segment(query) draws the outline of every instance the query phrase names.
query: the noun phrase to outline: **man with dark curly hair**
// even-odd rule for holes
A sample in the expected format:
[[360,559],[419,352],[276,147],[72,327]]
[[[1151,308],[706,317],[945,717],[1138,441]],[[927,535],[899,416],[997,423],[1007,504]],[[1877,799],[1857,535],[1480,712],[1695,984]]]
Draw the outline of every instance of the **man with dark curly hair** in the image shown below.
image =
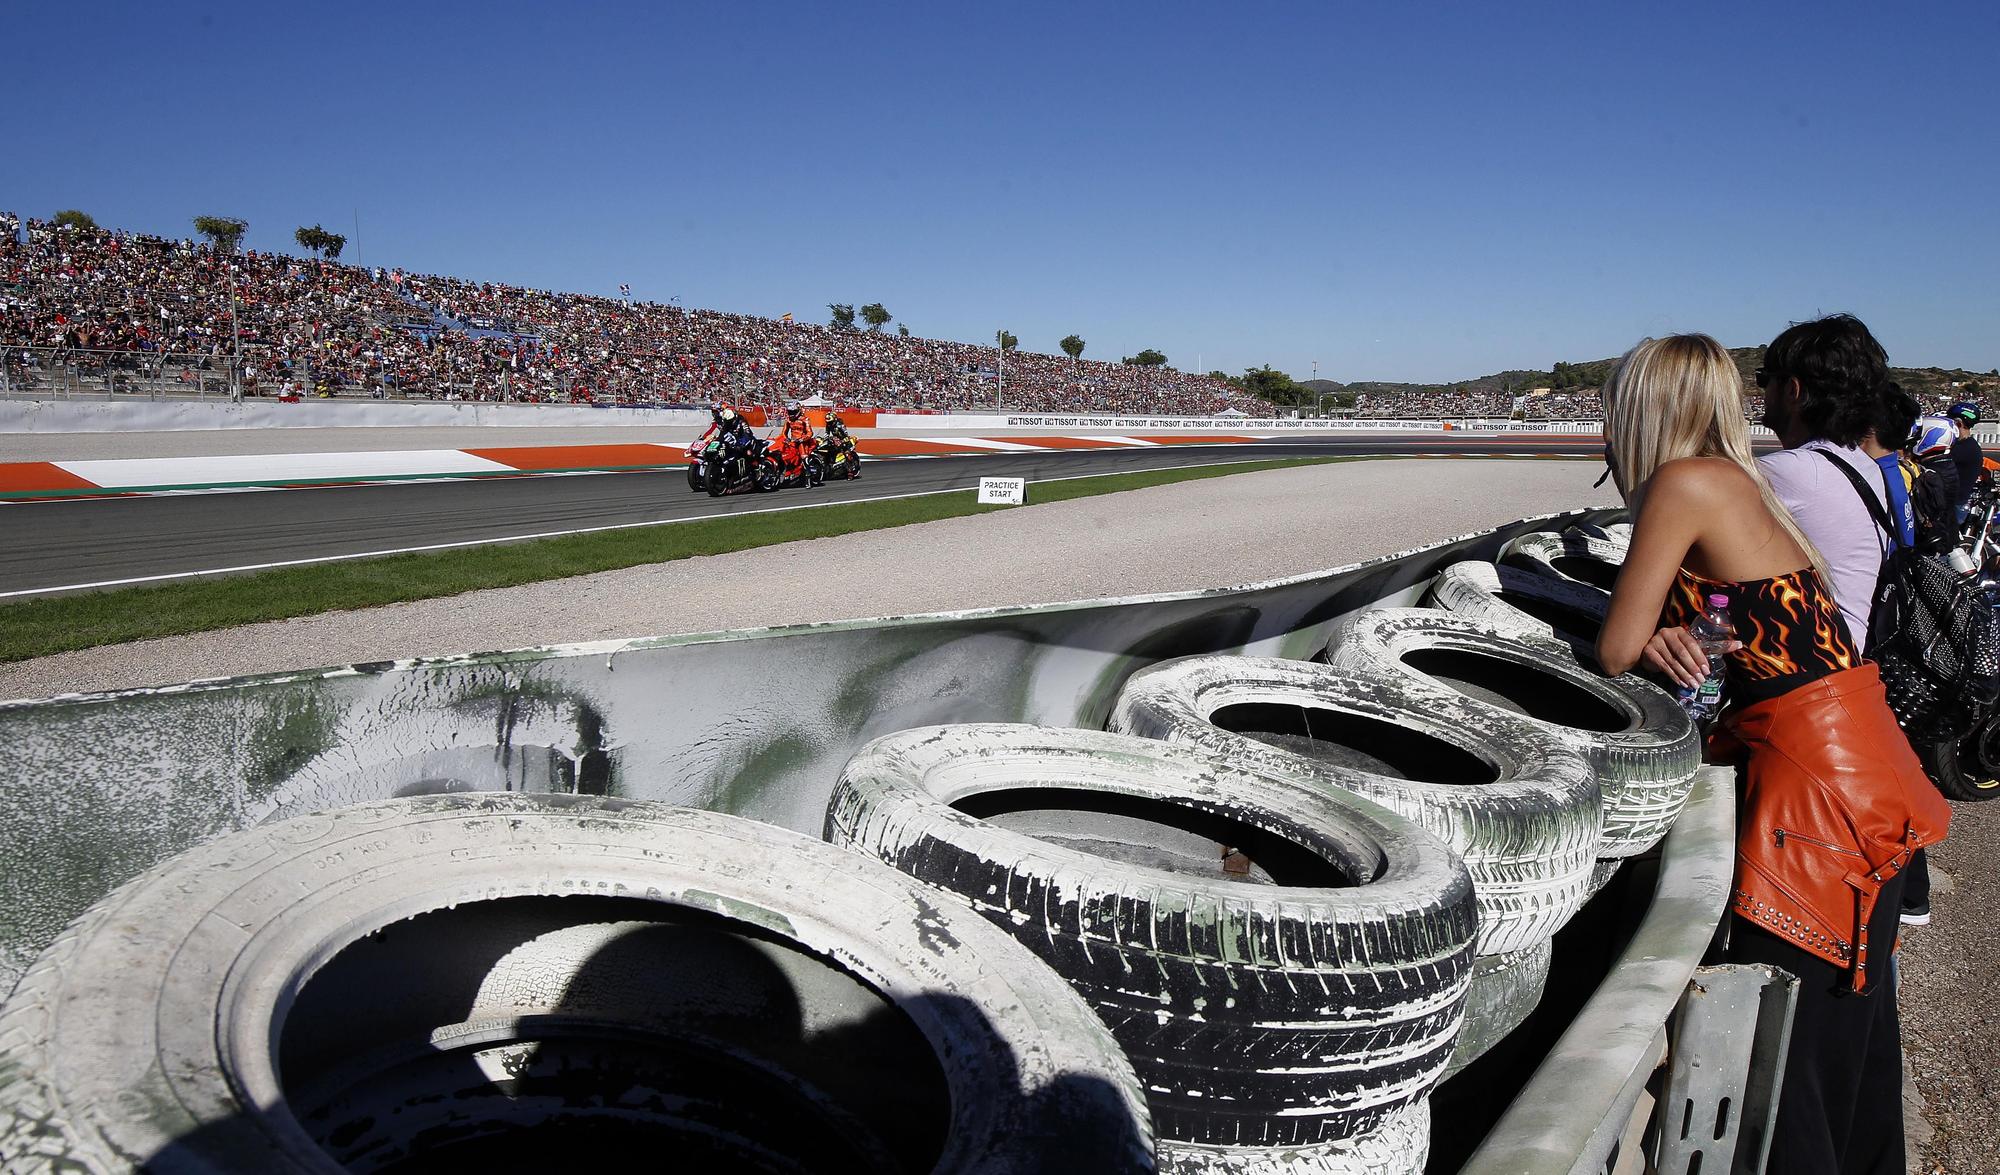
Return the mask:
[[1889,504],[1881,469],[1858,445],[1872,431],[1884,391],[1890,382],[1885,351],[1861,321],[1848,314],[1837,314],[1787,327],[1769,346],[1755,379],[1765,398],[1764,424],[1773,429],[1785,450],[1758,459],[1777,496],[1825,559],[1834,581],[1830,586],[1856,647],[1865,647],[1873,595],[1889,541],[1846,477],[1815,450],[1831,453],[1861,476],[1887,511]]

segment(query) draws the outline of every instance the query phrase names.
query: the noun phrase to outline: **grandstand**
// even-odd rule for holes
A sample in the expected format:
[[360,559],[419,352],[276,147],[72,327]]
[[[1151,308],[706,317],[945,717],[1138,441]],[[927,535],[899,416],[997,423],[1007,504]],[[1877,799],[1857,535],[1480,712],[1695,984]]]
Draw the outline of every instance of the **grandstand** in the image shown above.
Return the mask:
[[689,405],[722,400],[759,407],[815,394],[844,407],[925,411],[1005,410],[1068,413],[1272,416],[1272,405],[1216,379],[1170,369],[1088,361],[1015,350],[1002,357],[997,348],[521,287],[252,251],[236,257],[233,300],[229,264],[210,247],[195,242],[0,216],[0,364],[8,389],[168,394],[226,389],[232,354],[241,349],[245,395],[404,398],[530,402]]

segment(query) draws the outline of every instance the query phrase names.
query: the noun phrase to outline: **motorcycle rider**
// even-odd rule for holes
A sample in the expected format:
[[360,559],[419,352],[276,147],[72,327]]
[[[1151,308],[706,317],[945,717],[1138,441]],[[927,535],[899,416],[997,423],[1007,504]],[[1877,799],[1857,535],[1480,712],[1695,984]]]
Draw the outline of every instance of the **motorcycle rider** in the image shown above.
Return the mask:
[[689,448],[688,453],[690,457],[697,457],[703,450],[709,441],[718,436],[722,430],[723,420],[723,413],[728,406],[719,400],[711,404],[711,423]]
[[762,443],[744,418],[732,409],[725,406],[716,412],[717,439],[722,443],[726,456],[733,462],[739,460],[744,461],[743,474],[748,475],[748,463],[754,459],[762,448]]
[[[826,421],[826,442],[834,451],[845,450],[849,453],[851,460],[858,458],[858,451],[854,440],[848,431],[837,411],[829,410]],[[858,460],[854,460],[852,476],[860,477]]]
[[796,476],[802,471],[805,458],[817,446],[817,438],[800,402],[794,398],[785,404],[785,417],[776,441],[776,445],[786,478]]

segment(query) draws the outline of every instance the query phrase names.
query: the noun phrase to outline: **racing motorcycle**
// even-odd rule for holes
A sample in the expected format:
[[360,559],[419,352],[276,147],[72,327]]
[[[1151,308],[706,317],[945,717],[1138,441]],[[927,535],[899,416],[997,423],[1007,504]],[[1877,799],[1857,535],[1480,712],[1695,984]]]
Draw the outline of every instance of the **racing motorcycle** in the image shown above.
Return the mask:
[[687,478],[690,490],[694,492],[701,492],[706,488],[705,472],[707,467],[706,452],[719,446],[719,442],[711,440],[705,443],[698,442],[687,449]]
[[[760,492],[778,489],[782,474],[777,458],[761,443],[743,455],[731,455],[719,441],[711,441],[702,453],[700,478],[703,487],[711,497],[744,492]],[[696,476],[690,472],[690,483]]]
[[850,480],[860,476],[860,458],[852,439],[836,444],[829,442],[822,444],[817,454],[819,458],[824,480]]
[[773,451],[772,460],[780,465],[779,489],[795,485],[813,487],[821,485],[825,479],[820,443],[815,439],[809,442],[796,470],[785,470],[781,461]]

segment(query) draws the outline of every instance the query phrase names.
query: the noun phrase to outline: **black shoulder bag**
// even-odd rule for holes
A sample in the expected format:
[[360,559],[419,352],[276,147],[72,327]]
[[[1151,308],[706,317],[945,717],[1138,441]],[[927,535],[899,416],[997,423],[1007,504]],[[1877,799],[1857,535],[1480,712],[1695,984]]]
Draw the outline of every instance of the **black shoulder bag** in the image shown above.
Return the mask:
[[1941,558],[1901,545],[1899,529],[1859,474],[1836,454],[1817,451],[1846,476],[1889,541],[1874,594],[1864,654],[1877,662],[1892,709],[1913,742],[1960,737],[1986,715],[2000,695],[2000,614],[1979,595],[1970,578],[1957,573]]

